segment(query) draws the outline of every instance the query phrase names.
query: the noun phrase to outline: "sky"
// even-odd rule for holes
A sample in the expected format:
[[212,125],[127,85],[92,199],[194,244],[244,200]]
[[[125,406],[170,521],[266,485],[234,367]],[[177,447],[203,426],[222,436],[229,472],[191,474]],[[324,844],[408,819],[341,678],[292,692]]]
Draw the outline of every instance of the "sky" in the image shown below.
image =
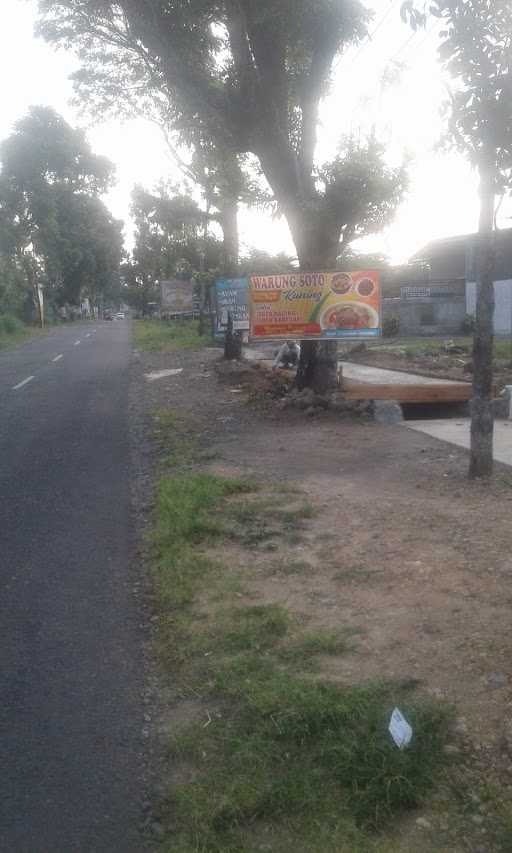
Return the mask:
[[[366,0],[366,5],[375,10],[369,38],[336,61],[331,90],[322,107],[318,135],[318,157],[326,159],[335,155],[341,135],[354,134],[362,138],[373,130],[386,146],[388,163],[397,165],[405,155],[410,159],[410,188],[391,226],[353,245],[358,251],[383,252],[394,262],[403,262],[431,239],[474,231],[478,221],[477,179],[461,155],[437,150],[442,128],[440,110],[448,90],[436,57],[439,23],[434,20],[426,29],[414,33],[400,21],[400,0]],[[122,123],[110,121],[89,127],[71,102],[73,92],[69,76],[78,65],[73,55],[54,49],[33,35],[37,4],[35,0],[0,0],[0,140],[6,137],[32,104],[52,105],[73,126],[85,126],[93,150],[110,158],[117,166],[117,185],[104,199],[114,215],[125,221],[126,246],[131,247],[134,232],[129,217],[130,195],[136,182],[151,190],[160,180],[178,177],[158,128],[140,119]],[[242,250],[251,246],[274,252],[295,252],[285,220],[274,221],[260,211],[241,210],[240,221]],[[501,208],[498,226],[511,225],[512,205],[506,201]],[[383,77],[392,71],[397,79],[393,85],[383,85]]]

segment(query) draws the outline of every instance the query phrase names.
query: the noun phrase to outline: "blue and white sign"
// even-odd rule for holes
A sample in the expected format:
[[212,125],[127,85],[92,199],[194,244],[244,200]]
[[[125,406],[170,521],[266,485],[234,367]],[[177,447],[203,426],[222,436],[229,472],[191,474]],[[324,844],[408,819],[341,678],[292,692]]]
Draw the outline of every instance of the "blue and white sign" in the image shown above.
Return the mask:
[[234,331],[249,331],[248,281],[247,277],[235,279],[218,279],[215,284],[215,300],[216,322],[215,335],[222,338],[227,328],[228,318],[228,313],[231,313]]

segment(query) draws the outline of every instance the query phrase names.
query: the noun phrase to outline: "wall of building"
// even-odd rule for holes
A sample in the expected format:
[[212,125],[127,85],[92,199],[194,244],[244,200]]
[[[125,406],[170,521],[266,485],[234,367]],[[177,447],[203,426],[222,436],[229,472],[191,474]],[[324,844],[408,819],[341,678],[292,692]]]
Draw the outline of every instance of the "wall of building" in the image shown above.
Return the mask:
[[[496,334],[512,334],[512,279],[496,281],[494,285],[495,304],[494,317],[494,330]],[[468,281],[466,287],[466,314],[476,315],[476,283],[473,281]]]
[[400,300],[400,332],[404,334],[423,336],[460,334],[466,311],[466,304],[464,299],[459,297],[435,298],[429,297]]

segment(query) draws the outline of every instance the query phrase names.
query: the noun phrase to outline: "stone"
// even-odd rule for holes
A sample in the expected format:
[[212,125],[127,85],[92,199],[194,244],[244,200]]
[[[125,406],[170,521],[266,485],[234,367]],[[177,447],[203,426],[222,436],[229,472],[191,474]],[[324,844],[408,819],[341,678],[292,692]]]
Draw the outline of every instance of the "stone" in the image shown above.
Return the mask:
[[416,824],[419,828],[427,830],[430,830],[432,827],[430,821],[423,817],[419,817],[421,818],[416,819]]
[[374,400],[372,409],[373,413],[373,418],[376,423],[384,425],[391,425],[403,422],[403,413],[401,407],[396,401],[386,400]]
[[155,820],[151,824],[151,831],[154,837],[161,839],[165,836],[165,832],[164,828],[160,822]]
[[463,716],[457,719],[455,726],[455,731],[459,734],[463,734],[461,735],[467,734],[468,729],[466,720]]
[[460,750],[459,747],[453,744],[449,744],[444,747],[444,753],[448,755],[456,755],[460,754]]
[[507,676],[504,673],[499,672],[490,674],[487,680],[488,684],[491,689],[497,689],[503,687],[507,684],[508,680]]
[[290,395],[290,399],[293,400],[292,405],[297,408],[305,410],[315,405],[316,395],[312,389],[305,389],[300,392],[294,392]]
[[510,415],[511,406],[511,402],[508,396],[503,395],[498,398],[492,399],[492,406],[493,414],[495,418],[504,419],[509,419]]

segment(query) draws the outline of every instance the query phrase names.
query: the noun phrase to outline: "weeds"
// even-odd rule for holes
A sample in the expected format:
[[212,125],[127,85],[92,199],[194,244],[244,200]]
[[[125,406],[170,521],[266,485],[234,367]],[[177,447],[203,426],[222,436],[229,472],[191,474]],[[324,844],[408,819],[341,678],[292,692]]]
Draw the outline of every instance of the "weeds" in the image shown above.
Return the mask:
[[199,335],[199,325],[197,321],[190,320],[180,321],[166,321],[151,319],[153,320],[136,320],[133,325],[135,346],[142,351],[153,352],[171,352],[186,349],[199,349],[209,343],[210,339]]
[[331,632],[323,632],[309,633],[304,635],[293,644],[283,649],[280,653],[280,658],[286,662],[300,665],[305,667],[311,659],[321,655],[339,655],[344,653],[349,650],[350,646],[348,641],[348,637],[351,631],[337,633]]
[[0,315],[0,350],[5,349],[21,344],[32,338],[40,335],[44,333],[42,330],[22,323],[18,318],[10,315]]
[[[372,834],[402,810],[415,806],[430,788],[442,760],[446,714],[437,706],[411,702],[401,688],[377,684],[345,688],[307,676],[318,656],[343,654],[349,647],[349,630],[336,633],[303,633],[289,612],[279,604],[242,604],[226,581],[227,569],[208,555],[208,546],[217,542],[215,553],[221,555],[220,543],[234,537],[247,544],[257,534],[282,539],[297,534],[314,512],[302,498],[276,510],[274,495],[254,491],[254,484],[199,473],[162,478],[157,497],[157,516],[153,537],[155,589],[160,613],[160,650],[179,683],[188,683],[211,707],[222,709],[205,723],[189,725],[171,738],[171,758],[191,768],[193,781],[173,785],[162,807],[168,838],[163,849],[177,853],[239,853],[260,850],[265,839],[271,839],[271,850],[362,853],[373,847]],[[394,704],[399,701],[417,733],[410,749],[399,751],[387,734],[387,722]]]
[[253,849],[246,843],[255,821],[264,822],[272,831],[294,820],[312,841],[315,826],[322,825],[333,833],[341,822],[352,836],[362,842],[367,832],[383,827],[397,811],[415,806],[430,787],[442,758],[442,735],[446,716],[433,706],[407,704],[407,714],[420,736],[408,750],[400,751],[391,743],[385,726],[397,697],[389,687],[379,685],[346,689],[322,682],[313,682],[276,669],[267,659],[250,655],[233,658],[217,676],[214,690],[228,701],[231,710],[206,729],[193,725],[173,744],[176,756],[196,762],[202,770],[199,780],[178,787],[170,797],[179,835],[191,845],[184,850],[224,851]]

